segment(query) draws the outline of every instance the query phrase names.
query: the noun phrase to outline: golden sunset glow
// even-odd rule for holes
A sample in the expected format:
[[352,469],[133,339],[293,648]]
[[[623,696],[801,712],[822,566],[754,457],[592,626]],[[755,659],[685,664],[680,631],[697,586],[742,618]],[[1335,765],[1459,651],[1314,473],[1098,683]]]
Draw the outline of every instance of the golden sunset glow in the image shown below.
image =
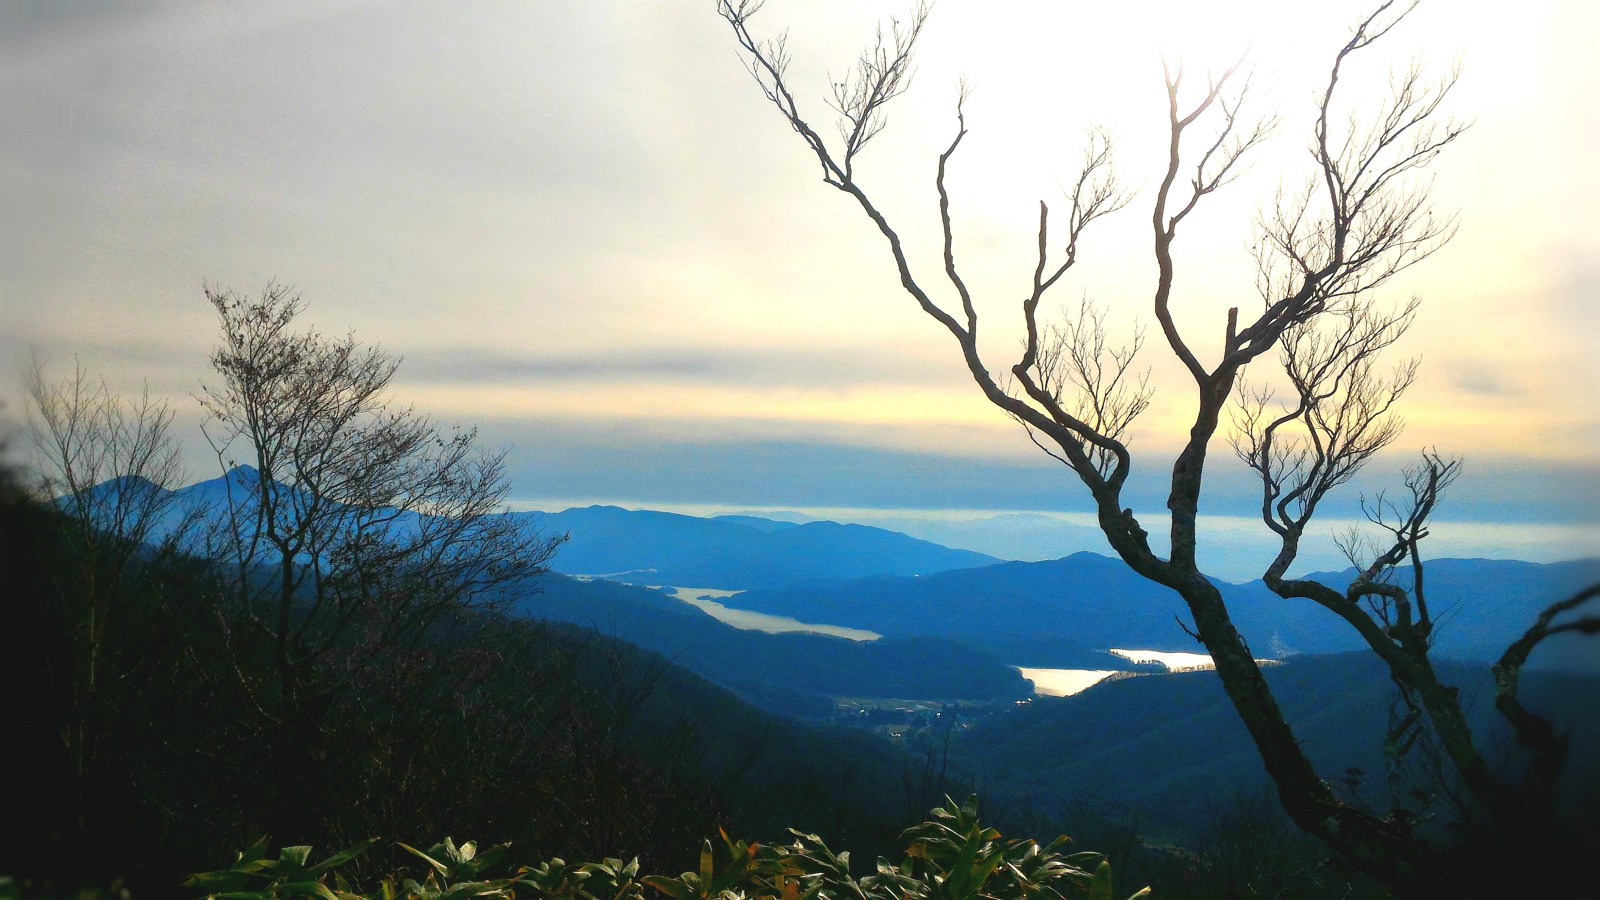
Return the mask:
[[[331,334],[351,330],[406,359],[396,386],[403,397],[445,420],[495,423],[525,445],[553,427],[573,438],[590,419],[655,435],[736,436],[1013,459],[1036,453],[1020,430],[977,396],[948,337],[903,294],[881,238],[849,199],[819,182],[815,162],[751,83],[710,3],[498,4],[467,15],[407,3],[130,13],[46,25],[0,67],[0,96],[26,120],[33,141],[4,160],[11,209],[37,209],[18,232],[8,352],[13,362],[31,345],[58,359],[77,355],[124,390],[143,382],[180,399],[196,391],[215,326],[199,291],[205,281],[251,293],[273,278],[304,291],[310,320]],[[907,242],[922,279],[955,305],[941,274],[932,167],[954,134],[956,82],[968,79],[967,136],[949,168],[957,257],[977,297],[990,369],[1014,363],[1041,199],[1061,221],[1090,126],[1112,136],[1118,174],[1135,199],[1084,236],[1080,263],[1044,306],[1073,308],[1084,295],[1105,306],[1114,338],[1153,324],[1149,211],[1166,152],[1162,61],[1185,70],[1185,97],[1238,60],[1251,85],[1245,114],[1280,119],[1245,173],[1186,222],[1177,246],[1174,315],[1204,360],[1216,354],[1228,308],[1258,309],[1249,248],[1253,218],[1279,187],[1308,177],[1307,137],[1331,55],[1366,9],[1362,4],[1208,3],[992,3],[940,2],[923,37],[914,84],[860,163],[860,178]],[[1441,213],[1460,215],[1454,242],[1383,289],[1392,300],[1423,296],[1421,315],[1396,355],[1424,358],[1405,407],[1407,451],[1425,445],[1517,466],[1594,465],[1600,241],[1589,215],[1600,195],[1588,158],[1597,142],[1589,5],[1557,2],[1522,7],[1427,2],[1341,79],[1342,110],[1369,114],[1392,69],[1419,59],[1441,75],[1462,66],[1448,111],[1474,125],[1425,175]],[[804,113],[831,135],[826,86],[901,3],[771,0],[756,30],[789,36],[792,81]],[[1153,328],[1144,352],[1157,400],[1132,432],[1135,449],[1160,471],[1192,414],[1192,386]],[[525,493],[562,494],[560,485],[527,485]]]

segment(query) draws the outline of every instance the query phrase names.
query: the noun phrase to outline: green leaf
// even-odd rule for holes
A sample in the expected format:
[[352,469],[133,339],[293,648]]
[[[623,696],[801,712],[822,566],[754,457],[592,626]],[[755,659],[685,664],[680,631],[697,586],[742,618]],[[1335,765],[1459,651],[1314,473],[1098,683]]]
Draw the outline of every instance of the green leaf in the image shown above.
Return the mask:
[[266,835],[261,836],[248,847],[240,853],[234,868],[238,870],[243,864],[251,863],[264,859],[268,846],[268,839]]
[[463,882],[452,886],[441,895],[441,900],[459,900],[459,898],[476,897],[510,897],[511,895],[506,889],[512,882],[505,880],[486,882]]
[[306,875],[313,877],[318,877],[359,857],[378,842],[379,838],[374,837],[364,842],[337,853],[307,870]]
[[297,878],[303,874],[312,848],[306,845],[296,845],[282,848],[274,873],[275,877],[282,879]]
[[478,853],[475,843],[469,843],[462,846],[462,853],[465,859],[463,863],[458,869],[458,874],[463,874],[469,877],[474,877],[493,868],[501,862],[508,853],[509,845],[505,844],[494,845]]
[[245,883],[245,874],[231,870],[217,871],[191,874],[181,882],[182,886],[210,892],[217,890],[236,890],[241,885]]
[[332,891],[319,881],[299,881],[274,885],[274,896],[283,897],[293,896],[318,897],[324,900],[339,900]]
[[1113,890],[1111,866],[1108,861],[1101,861],[1094,874],[1089,891],[1089,900],[1113,900]]
[[449,872],[445,865],[433,857],[402,842],[397,842],[397,845],[416,856],[424,860],[438,872],[441,876],[448,876]]
[[644,884],[676,900],[690,900],[698,895],[698,891],[692,890],[683,880],[659,876],[647,876],[642,879]]
[[947,870],[946,887],[953,898],[964,898],[976,893],[981,885],[978,868],[975,864],[981,848],[981,837],[976,826],[968,835],[956,857]]

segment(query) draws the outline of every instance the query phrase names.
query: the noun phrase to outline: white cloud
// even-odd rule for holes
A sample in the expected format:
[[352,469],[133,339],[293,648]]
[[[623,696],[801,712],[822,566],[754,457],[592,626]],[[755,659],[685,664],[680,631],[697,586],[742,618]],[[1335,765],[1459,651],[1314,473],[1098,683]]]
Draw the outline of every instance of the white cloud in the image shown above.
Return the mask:
[[[401,375],[454,418],[584,416],[585,391],[636,388],[642,403],[693,418],[685,432],[778,430],[787,438],[870,447],[913,447],[1013,458],[1032,452],[1009,424],[974,425],[977,405],[948,339],[901,294],[879,237],[847,199],[819,183],[813,160],[751,85],[708,2],[494,3],[471,8],[408,2],[327,5],[125,4],[109,13],[58,17],[7,30],[0,58],[0,114],[26,127],[0,142],[8,329],[60,356],[77,351],[121,386],[194,384],[214,327],[198,287],[206,280],[252,292],[274,277],[304,290],[311,320],[330,333],[350,330],[414,361]],[[1254,40],[1262,100],[1285,114],[1285,131],[1242,183],[1195,219],[1180,248],[1181,325],[1208,339],[1228,306],[1252,307],[1244,232],[1255,204],[1299,160],[1312,89],[1327,51],[1362,4],[1078,4],[994,5],[950,0],[937,8],[915,87],[862,165],[922,262],[937,264],[931,185],[932,155],[950,137],[952,82],[964,72],[980,85],[969,110],[972,133],[952,174],[962,259],[983,299],[987,350],[1009,363],[1039,197],[1058,198],[1090,120],[1115,127],[1123,173],[1146,194],[1086,241],[1081,275],[1059,290],[1068,303],[1087,291],[1130,321],[1143,317],[1152,283],[1146,210],[1161,146],[1160,46],[1189,60],[1192,79]],[[1426,4],[1394,39],[1395,60],[1419,51],[1443,65],[1461,48],[1468,65],[1455,102],[1477,124],[1439,167],[1439,199],[1464,215],[1459,240],[1392,290],[1428,298],[1406,350],[1427,358],[1410,404],[1408,440],[1473,453],[1582,458],[1600,427],[1592,390],[1592,329],[1572,326],[1595,298],[1575,259],[1593,260],[1600,189],[1587,158],[1596,138],[1587,5],[1538,4],[1513,16],[1498,4]],[[761,29],[790,27],[805,104],[820,114],[826,75],[847,65],[880,7],[772,0]],[[1182,431],[1192,392],[1155,338],[1147,349],[1162,391],[1139,445],[1158,451]],[[1521,391],[1514,409],[1490,404],[1490,384]],[[872,427],[874,402],[894,427]]]

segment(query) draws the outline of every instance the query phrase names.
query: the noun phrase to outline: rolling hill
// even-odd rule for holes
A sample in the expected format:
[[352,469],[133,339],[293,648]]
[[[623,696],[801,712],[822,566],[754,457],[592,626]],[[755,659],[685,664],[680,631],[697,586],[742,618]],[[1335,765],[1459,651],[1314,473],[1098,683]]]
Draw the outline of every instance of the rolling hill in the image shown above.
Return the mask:
[[[1046,562],[1015,562],[915,577],[878,577],[747,591],[723,601],[727,606],[870,630],[892,637],[935,636],[957,638],[985,648],[1016,665],[1074,667],[1077,650],[1119,647],[1196,651],[1199,647],[1178,622],[1188,623],[1188,612],[1175,594],[1133,573],[1120,561],[1088,552]],[[1539,564],[1518,561],[1442,559],[1428,562],[1425,571],[1440,655],[1466,659],[1489,660],[1531,624],[1539,609],[1600,578],[1600,560]],[[1258,656],[1277,658],[1297,653],[1330,653],[1360,648],[1355,636],[1335,615],[1310,601],[1283,601],[1258,581],[1240,585],[1217,581],[1239,629]],[[1600,652],[1580,639],[1539,651],[1534,660],[1544,665],[1559,659],[1568,669],[1594,659]],[[1348,584],[1353,572],[1310,575],[1333,586]],[[1409,580],[1409,569],[1402,568],[1398,577]]]
[[810,633],[771,634],[731,627],[693,606],[661,592],[603,580],[584,581],[552,573],[538,578],[515,602],[520,615],[587,626],[663,656],[765,708],[800,716],[829,716],[833,711],[832,696],[926,699],[998,700],[1025,697],[1031,686],[1004,660],[952,638],[924,636],[864,642]]
[[[1102,801],[1132,808],[1151,821],[1200,826],[1215,810],[1235,796],[1269,791],[1270,782],[1244,727],[1228,701],[1214,672],[1194,671],[1110,680],[1069,698],[1039,698],[1012,713],[974,724],[960,746],[964,762],[989,782],[1058,799]],[[1360,798],[1376,804],[1386,802],[1383,745],[1392,686],[1381,664],[1367,652],[1299,657],[1265,671],[1278,702],[1319,771],[1332,781],[1360,768]],[[1529,707],[1548,716],[1571,735],[1571,754],[1561,796],[1576,810],[1600,803],[1600,678],[1553,672],[1529,672],[1520,695]],[[1514,745],[1492,705],[1492,684],[1486,666],[1445,662],[1440,672],[1466,695],[1474,730],[1494,758],[1509,763]]]
[[[789,585],[817,579],[840,580],[876,575],[909,576],[995,564],[1001,560],[980,553],[953,549],[880,528],[824,521],[798,524],[740,515],[707,518],[647,510],[628,510],[613,506],[591,506],[554,513],[528,512],[509,513],[532,532],[569,536],[552,565],[564,574],[605,576],[638,584],[660,584],[733,590]],[[162,526],[170,530],[191,510],[224,508],[230,495],[247,498],[258,473],[249,466],[238,466],[222,476],[172,491]],[[415,517],[401,514],[391,527],[402,530],[415,527]],[[110,482],[95,489],[110,497],[120,486]],[[161,491],[146,482],[139,492]]]
[[545,533],[570,535],[552,567],[566,574],[602,575],[633,582],[738,590],[792,584],[817,579],[848,579],[880,574],[909,576],[995,564],[997,558],[969,551],[955,550],[880,528],[823,521],[796,524],[742,516],[704,518],[647,510],[628,510],[612,506],[594,506],[553,513],[520,513],[514,514]]

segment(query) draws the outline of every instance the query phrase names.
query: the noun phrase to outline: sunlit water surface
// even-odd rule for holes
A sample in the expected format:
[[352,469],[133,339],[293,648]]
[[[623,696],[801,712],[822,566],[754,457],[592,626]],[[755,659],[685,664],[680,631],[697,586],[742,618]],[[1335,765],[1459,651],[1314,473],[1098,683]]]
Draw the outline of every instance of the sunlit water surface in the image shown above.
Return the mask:
[[740,593],[735,591],[700,588],[668,586],[656,586],[658,590],[697,607],[713,617],[735,628],[773,633],[816,633],[860,641],[878,640],[882,635],[868,630],[823,624],[805,623],[793,618],[746,610],[729,608],[715,601]]
[[[802,622],[794,618],[726,607],[717,601],[741,593],[737,591],[676,586],[650,586],[654,589],[695,606],[713,617],[735,628],[773,633],[817,633],[859,641],[877,640],[882,636],[872,631],[833,625]],[[1017,667],[1023,678],[1031,682],[1036,695],[1057,697],[1074,695],[1119,672],[1111,670],[1064,669]],[[1211,667],[1210,656],[1199,653],[1115,648],[1107,651],[1135,663],[1158,663],[1170,670],[1202,669]]]

